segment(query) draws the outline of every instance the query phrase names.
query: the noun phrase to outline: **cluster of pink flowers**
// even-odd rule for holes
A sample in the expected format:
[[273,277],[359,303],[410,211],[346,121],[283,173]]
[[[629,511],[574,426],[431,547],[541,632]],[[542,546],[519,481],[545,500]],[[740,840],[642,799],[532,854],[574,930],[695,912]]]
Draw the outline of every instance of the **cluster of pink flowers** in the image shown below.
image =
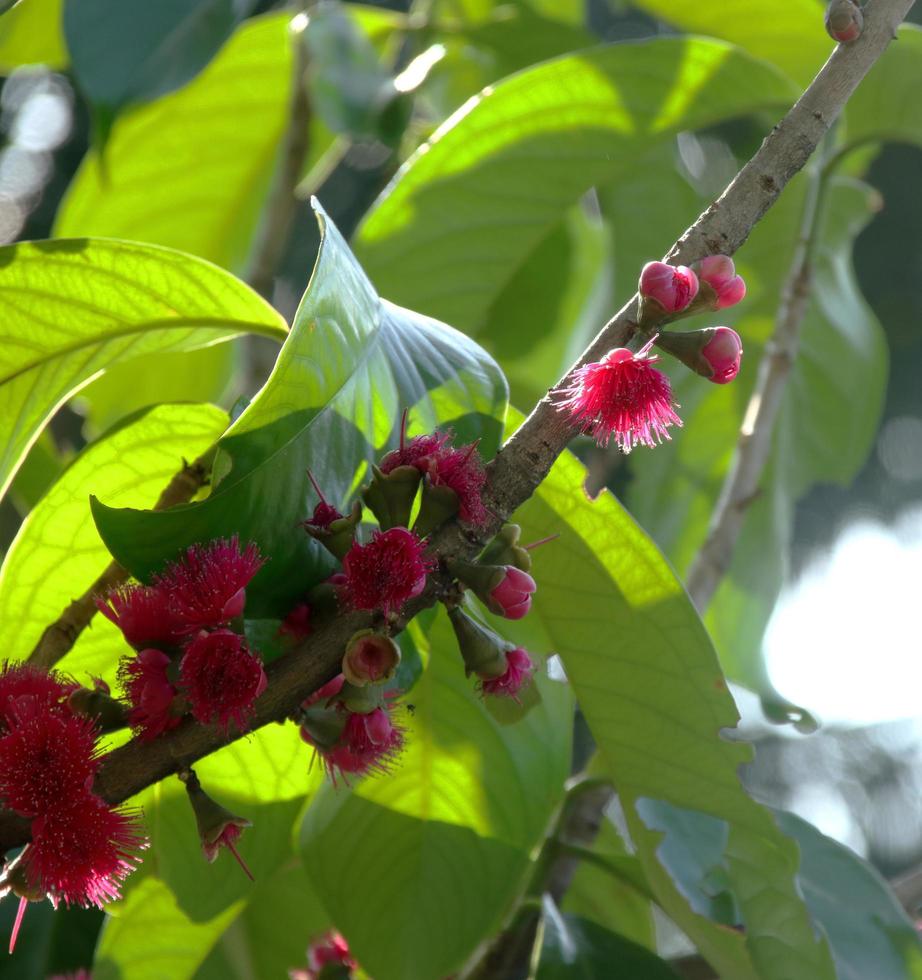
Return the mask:
[[96,602],[101,612],[119,627],[136,654],[122,661],[118,674],[130,709],[129,722],[142,739],[151,739],[177,726],[187,712],[203,723],[218,723],[226,729],[233,723],[241,731],[246,729],[253,704],[267,683],[260,655],[249,648],[242,634],[241,620],[246,600],[246,587],[263,563],[254,544],[242,549],[236,537],[191,547],[149,585],[136,585],[117,590]]
[[557,404],[581,430],[605,447],[611,440],[626,454],[639,445],[652,447],[669,437],[669,427],[683,425],[677,413],[669,380],[655,365],[658,358],[650,353],[654,343],[712,382],[726,385],[738,375],[743,345],[737,333],[725,326],[681,333],[655,332],[664,322],[707,310],[716,311],[736,304],[745,297],[746,287],[729,256],[714,254],[689,267],[657,262],[646,263],[640,275],[639,290],[641,299],[638,325],[639,335],[646,339],[638,351],[620,347],[607,352],[599,361],[586,364],[575,371]]
[[290,980],[349,980],[358,966],[352,955],[347,940],[338,932],[330,931],[312,941],[308,947],[306,956],[307,962],[307,969],[294,969],[288,972]]
[[138,853],[146,844],[136,813],[114,808],[92,792],[93,781],[100,762],[97,721],[74,712],[71,697],[78,686],[55,674],[22,665],[4,665],[0,671],[0,798],[5,806],[31,821],[31,841],[4,873],[4,885],[21,899],[10,944],[12,951],[27,902],[47,897],[55,904],[98,906],[119,897],[119,883],[134,869]]

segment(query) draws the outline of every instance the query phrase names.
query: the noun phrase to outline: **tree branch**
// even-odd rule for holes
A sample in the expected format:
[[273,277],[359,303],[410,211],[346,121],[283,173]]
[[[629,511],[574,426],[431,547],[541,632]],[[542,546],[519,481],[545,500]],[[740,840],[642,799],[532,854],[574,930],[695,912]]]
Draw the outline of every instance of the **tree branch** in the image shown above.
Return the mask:
[[[723,194],[687,231],[668,254],[670,259],[687,263],[710,252],[733,253],[745,240],[754,225],[775,200],[789,179],[802,167],[854,89],[886,47],[914,0],[873,0],[867,7],[865,33],[849,47],[839,47],[808,89]],[[534,492],[574,433],[566,418],[553,407],[552,396],[567,385],[572,368],[506,443],[488,467],[487,504],[496,515],[490,533]],[[189,765],[231,741],[218,729],[188,720],[175,729],[150,742],[133,741],[109,754],[101,766],[95,785],[96,791],[111,803],[122,802],[168,774]],[[256,705],[253,728],[289,716],[306,696],[338,672],[345,643],[352,632],[372,623],[370,614],[355,613],[337,618],[321,628],[296,650],[269,666],[270,684]],[[637,302],[636,294],[605,326],[573,368],[599,357],[611,347],[622,345],[633,331]],[[475,553],[481,539],[453,523],[434,536],[433,550],[441,556]],[[0,851],[26,842],[20,820],[0,819]],[[423,595],[408,605],[408,616],[437,601],[446,576],[433,574]]]

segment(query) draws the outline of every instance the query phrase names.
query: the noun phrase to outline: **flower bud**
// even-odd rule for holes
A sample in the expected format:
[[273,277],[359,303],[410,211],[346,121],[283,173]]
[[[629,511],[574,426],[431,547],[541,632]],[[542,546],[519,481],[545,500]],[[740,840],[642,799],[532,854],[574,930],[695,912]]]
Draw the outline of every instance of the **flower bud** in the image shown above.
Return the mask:
[[743,350],[740,336],[731,327],[719,327],[679,333],[661,332],[655,342],[659,347],[678,359],[695,372],[717,384],[725,384],[733,380],[738,373]]
[[361,687],[369,683],[379,684],[391,679],[395,674],[401,658],[399,646],[390,637],[370,629],[365,629],[355,633],[348,642],[342,664],[343,676],[352,686]]
[[362,508],[360,501],[355,501],[348,516],[340,515],[325,523],[318,523],[313,519],[302,522],[301,525],[309,535],[320,543],[336,558],[341,561],[354,543],[356,529],[361,520]]
[[675,266],[662,262],[649,262],[642,269],[638,288],[642,299],[640,317],[641,322],[657,322],[668,315],[678,313],[686,309],[695,297],[699,287],[697,276],[690,268],[683,266]]
[[507,523],[503,527],[485,548],[480,557],[479,561],[487,565],[511,565],[525,572],[530,572],[532,563],[529,551],[520,544],[521,530],[519,525]]
[[531,596],[536,590],[536,584],[533,578],[526,572],[522,571],[514,566],[504,566],[505,575],[501,581],[490,593],[490,601],[488,605],[491,610],[508,619],[515,620],[523,618],[531,608]]
[[195,773],[191,770],[187,770],[178,776],[184,782],[195,817],[201,843],[206,860],[211,864],[216,860],[220,847],[224,846],[228,848],[249,878],[254,881],[252,874],[235,847],[235,843],[243,830],[252,826],[251,821],[234,815],[219,804],[204,792]]
[[456,607],[448,610],[449,617],[457,639],[467,675],[475,673],[482,678],[498,677],[503,675],[508,668],[506,651],[513,649],[513,645],[501,639],[497,634],[476,622],[460,608]]
[[421,471],[414,466],[406,465],[397,466],[385,474],[379,467],[372,465],[372,482],[362,490],[362,499],[376,517],[382,531],[397,526],[408,527],[413,504],[415,500],[421,478]]
[[849,43],[860,37],[864,26],[864,17],[860,6],[852,0],[831,0],[825,15],[825,26],[828,34],[835,40],[841,43]]
[[702,309],[718,310],[734,305],[742,300],[746,293],[745,281],[735,271],[733,260],[728,256],[722,254],[709,256],[693,264],[693,268],[697,274],[699,281],[699,293],[693,306],[695,310]]

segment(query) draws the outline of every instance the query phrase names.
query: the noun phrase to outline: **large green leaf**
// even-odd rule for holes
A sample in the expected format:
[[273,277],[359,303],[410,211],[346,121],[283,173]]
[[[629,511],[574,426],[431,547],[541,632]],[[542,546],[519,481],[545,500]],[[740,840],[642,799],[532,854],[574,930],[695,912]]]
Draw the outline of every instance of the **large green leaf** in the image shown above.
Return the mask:
[[752,0],[722,0],[718,3],[702,3],[697,0],[632,0],[633,5],[664,20],[682,30],[721,38],[738,45],[758,57],[775,64],[803,86],[810,81],[836,46],[825,32],[823,21],[824,8],[820,0],[787,0],[769,10],[754,4]]
[[[534,553],[534,575],[540,586],[534,609],[554,642],[599,749],[601,761],[618,789],[638,852],[657,900],[694,940],[723,976],[786,980],[792,977],[830,978],[834,975],[826,945],[816,938],[796,888],[797,846],[779,832],[770,814],[748,796],[739,781],[738,766],[752,756],[746,745],[721,739],[720,732],[735,725],[738,717],[721,675],[711,643],[681,585],[652,543],[606,491],[591,503],[581,490],[586,471],[568,454],[563,455],[532,499],[516,514],[529,538],[560,532],[560,539]],[[724,856],[728,885],[740,907],[746,936],[718,927],[692,912],[656,858],[657,836],[644,833],[633,807],[639,798],[659,799],[724,819],[730,825]]]
[[[181,468],[183,458],[193,459],[216,441],[228,422],[225,413],[210,405],[160,405],[97,441],[83,451],[44,496],[23,523],[0,569],[0,642],[5,660],[24,659],[40,638],[43,628],[54,620],[74,597],[82,594],[111,560],[94,526],[87,501],[92,492],[114,505],[153,505],[172,476]],[[115,625],[98,616],[91,629],[84,631],[62,665],[84,683],[91,674],[113,681],[116,661],[128,649]]]
[[55,69],[66,68],[68,58],[61,23],[64,0],[23,0],[0,18],[0,74],[8,75],[16,68],[22,65],[40,63]]
[[0,289],[4,294],[5,314],[0,336],[0,493],[4,492],[26,452],[50,416],[65,400],[110,367],[150,352],[189,350],[220,342],[248,331],[279,339],[287,334],[284,322],[276,311],[242,283],[211,264],[171,250],[124,242],[81,239],[13,244],[0,250]]
[[121,903],[109,907],[111,917],[105,924],[96,953],[92,974],[95,980],[180,980],[191,977],[210,949],[241,909],[241,903],[235,904],[206,922],[193,922],[177,907],[175,899],[166,886],[155,877],[147,877]]
[[110,117],[123,106],[156,98],[180,88],[201,71],[227,39],[252,4],[252,0],[199,0],[191,4],[186,0],[159,0],[154,5],[144,0],[69,0],[64,9],[64,30],[73,71],[81,89],[94,106]]
[[485,313],[518,268],[571,206],[589,187],[618,179],[652,143],[675,134],[760,109],[784,105],[796,94],[792,85],[775,69],[720,41],[670,38],[602,48],[553,60],[505,79],[465,104],[405,165],[361,225],[356,240],[357,253],[379,289],[398,300],[474,333],[484,327]]
[[284,613],[307,588],[328,573],[332,561],[322,548],[295,528],[317,502],[304,474],[310,467],[330,500],[341,505],[375,458],[397,442],[401,412],[408,407],[417,427],[451,424],[463,439],[481,437],[481,449],[488,457],[495,451],[505,408],[506,386],[498,367],[479,347],[450,328],[379,299],[335,227],[316,204],[323,237],[315,271],[269,381],[222,440],[215,466],[215,491],[204,502],[157,513],[94,507],[103,539],[120,562],[144,579],[185,545],[234,532],[256,543],[270,559],[248,590],[248,612],[255,616]]
[[232,38],[203,73],[182,90],[124,114],[117,120],[105,149],[104,167],[96,151],[87,155],[58,212],[55,235],[105,235],[164,244],[204,257],[239,272],[244,266],[275,163],[277,147],[285,127],[292,72],[292,53],[286,16],[275,14],[249,21]]
[[416,711],[406,720],[408,748],[389,776],[364,780],[351,791],[326,787],[311,804],[301,830],[305,869],[337,927],[347,936],[360,963],[378,980],[427,980],[454,972],[486,936],[496,931],[523,883],[532,848],[538,843],[561,796],[569,768],[572,701],[566,686],[545,678],[539,682],[543,700],[514,725],[501,725],[484,709],[464,671],[446,615],[441,611],[414,622],[411,633],[428,654],[428,666],[411,694]]

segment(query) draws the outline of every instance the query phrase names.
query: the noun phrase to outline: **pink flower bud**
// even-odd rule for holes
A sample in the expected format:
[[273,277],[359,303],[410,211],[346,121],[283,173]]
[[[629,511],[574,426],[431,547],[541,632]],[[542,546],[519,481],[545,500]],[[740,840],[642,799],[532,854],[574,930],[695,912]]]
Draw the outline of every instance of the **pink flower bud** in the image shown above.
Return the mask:
[[383,634],[368,629],[357,632],[348,642],[342,663],[343,675],[350,684],[360,687],[369,683],[378,684],[393,678],[401,659],[400,650],[394,640]]
[[727,255],[713,255],[705,258],[694,264],[700,283],[706,283],[713,290],[715,295],[710,307],[716,310],[734,305],[742,300],[746,293],[746,286],[742,277],[736,274],[733,260]]
[[499,614],[511,620],[517,620],[523,618],[531,608],[531,596],[536,590],[536,584],[533,578],[527,573],[511,565],[504,566],[505,574],[501,582],[491,591],[490,596],[496,605],[491,604],[491,608],[495,611],[499,608]]
[[519,691],[530,682],[535,666],[528,652],[522,648],[515,648],[506,652],[507,665],[505,671],[498,676],[481,676],[479,684],[482,694],[504,697],[509,697],[516,700]]
[[862,34],[864,23],[864,15],[859,5],[851,0],[832,0],[826,12],[825,19],[825,24],[827,32],[833,39],[841,43],[848,43],[857,39]]
[[713,373],[709,380],[717,384],[725,384],[734,380],[739,371],[743,350],[740,337],[735,331],[728,327],[721,326],[715,329],[713,337],[701,350],[701,355],[712,368]]
[[643,298],[656,301],[665,313],[677,313],[688,307],[698,292],[698,278],[693,270],[684,266],[673,266],[663,262],[649,262],[643,267],[639,284],[639,292]]

